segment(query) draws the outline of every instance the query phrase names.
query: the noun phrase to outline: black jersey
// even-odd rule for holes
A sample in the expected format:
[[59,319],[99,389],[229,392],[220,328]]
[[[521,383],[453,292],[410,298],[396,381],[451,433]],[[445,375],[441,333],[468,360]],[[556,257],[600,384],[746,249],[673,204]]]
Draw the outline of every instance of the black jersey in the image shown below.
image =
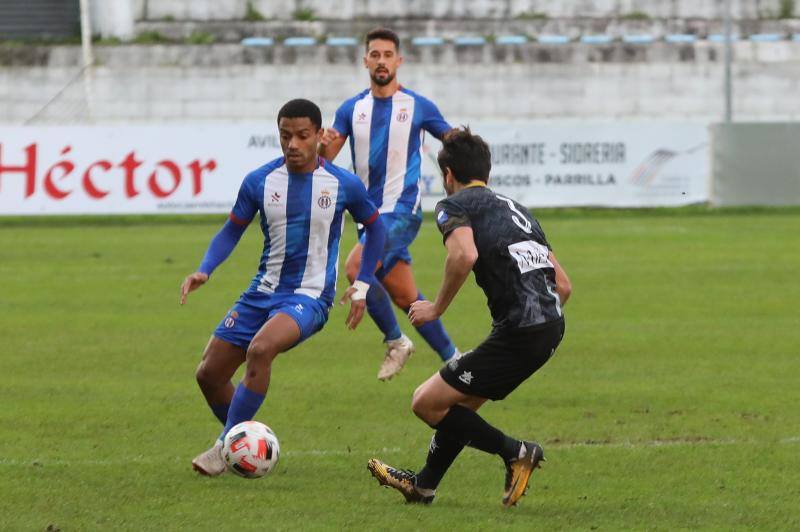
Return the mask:
[[473,186],[464,189],[439,202],[436,208],[437,225],[445,238],[456,228],[467,226],[472,227],[478,258],[473,268],[477,282],[487,296],[494,327],[502,329],[535,326],[560,319],[562,315],[560,300],[556,291],[555,267],[548,258],[550,247],[539,224],[524,207],[510,199],[496,193],[487,187]]

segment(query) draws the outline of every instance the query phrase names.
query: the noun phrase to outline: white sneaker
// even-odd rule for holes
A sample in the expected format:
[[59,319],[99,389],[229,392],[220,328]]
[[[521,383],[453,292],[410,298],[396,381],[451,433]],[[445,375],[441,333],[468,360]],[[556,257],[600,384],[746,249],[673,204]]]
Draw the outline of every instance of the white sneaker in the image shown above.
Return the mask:
[[378,379],[384,381],[388,380],[398,374],[415,350],[413,343],[406,335],[402,334],[400,338],[386,342],[387,346],[385,357],[378,374]]
[[226,471],[227,465],[222,456],[222,441],[217,440],[211,448],[194,458],[192,462],[192,466],[194,470],[203,475],[210,476],[216,476],[220,475]]

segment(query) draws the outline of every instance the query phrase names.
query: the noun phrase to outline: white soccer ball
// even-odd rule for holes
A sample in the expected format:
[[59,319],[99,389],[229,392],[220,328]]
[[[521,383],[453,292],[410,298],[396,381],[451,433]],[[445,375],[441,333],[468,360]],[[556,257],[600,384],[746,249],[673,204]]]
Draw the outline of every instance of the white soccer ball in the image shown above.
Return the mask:
[[278,462],[280,449],[277,437],[269,427],[257,421],[246,421],[233,426],[225,437],[222,454],[228,466],[234,473],[246,478],[260,478],[274,470]]

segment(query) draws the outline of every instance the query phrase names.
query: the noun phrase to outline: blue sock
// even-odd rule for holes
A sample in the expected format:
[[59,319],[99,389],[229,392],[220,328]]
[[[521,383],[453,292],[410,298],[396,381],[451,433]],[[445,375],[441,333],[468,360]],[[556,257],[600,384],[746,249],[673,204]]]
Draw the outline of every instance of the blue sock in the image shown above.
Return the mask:
[[234,426],[244,421],[252,420],[264,400],[265,395],[254,392],[245,387],[243,382],[238,385],[233,396],[224,428],[219,440],[223,440],[228,431]]
[[366,304],[369,315],[384,335],[384,341],[395,340],[401,336],[401,331],[393,310],[391,301],[388,294],[383,286],[379,282],[371,285],[367,293]]
[[218,404],[216,405],[209,405],[213,413],[222,424],[225,425],[227,420],[228,413],[230,405],[228,404]]
[[[415,328],[430,346],[433,350],[437,352],[443,361],[449,360],[453,355],[455,351],[455,347],[444,328],[440,320],[437,319]],[[426,298],[419,292],[418,301]],[[404,310],[408,313],[408,308]]]

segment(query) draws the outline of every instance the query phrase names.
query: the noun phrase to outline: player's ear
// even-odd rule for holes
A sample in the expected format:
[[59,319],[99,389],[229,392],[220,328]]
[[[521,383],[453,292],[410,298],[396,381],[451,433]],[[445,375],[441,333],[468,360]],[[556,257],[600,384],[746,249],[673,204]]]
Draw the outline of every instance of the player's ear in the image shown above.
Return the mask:
[[450,167],[445,167],[443,173],[443,179],[444,181],[447,186],[451,186],[454,179],[454,176],[452,171]]

